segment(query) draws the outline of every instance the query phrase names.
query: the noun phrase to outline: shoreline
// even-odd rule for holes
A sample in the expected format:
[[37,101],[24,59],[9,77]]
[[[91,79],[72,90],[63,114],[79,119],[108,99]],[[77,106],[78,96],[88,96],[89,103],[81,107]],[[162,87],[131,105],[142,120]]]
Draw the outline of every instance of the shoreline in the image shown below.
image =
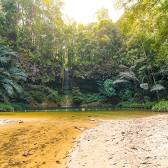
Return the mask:
[[81,136],[77,139],[75,144],[70,153],[67,161],[65,167],[68,168],[112,168],[110,167],[117,168],[124,167],[128,168],[132,167],[137,168],[167,168],[168,158],[168,114],[161,114],[159,115],[141,118],[122,120],[103,121],[99,123],[97,127],[84,131]]
[[[60,119],[55,120],[44,118],[36,118],[32,119],[28,118],[22,118],[24,117],[18,118],[4,117],[0,119],[1,123],[0,128],[0,140],[1,138],[0,145],[0,164],[2,168],[11,167],[21,167],[28,168],[32,167],[49,168],[63,168],[65,164],[68,154],[70,150],[73,146],[75,139],[80,135],[83,130],[89,128],[94,127],[94,123],[90,121],[86,121],[78,120],[73,118],[72,121],[68,120]],[[24,121],[20,123],[19,121]]]
[[[40,168],[66,168],[72,168],[67,166],[66,166],[70,159],[74,162],[77,157],[73,154],[75,150],[78,155],[76,148],[81,146],[83,142],[90,143],[94,139],[99,142],[98,138],[100,137],[100,141],[99,146],[102,146],[98,151],[97,149],[97,145],[92,147],[91,152],[97,157],[104,158],[99,156],[99,152],[104,150],[102,144],[105,144],[108,139],[105,139],[102,143],[101,138],[108,137],[108,134],[104,134],[104,130],[111,130],[111,125],[116,126],[114,130],[119,130],[119,134],[121,134],[121,128],[118,126],[123,124],[121,123],[126,123],[122,129],[128,128],[128,122],[136,121],[134,124],[138,121],[146,120],[150,120],[153,118],[157,119],[158,117],[165,116],[165,114],[158,115],[154,115],[150,117],[147,116],[143,117],[137,115],[133,118],[121,119],[116,118],[112,119],[92,116],[88,115],[85,119],[83,118],[79,119],[72,114],[69,118],[59,118],[60,116],[56,118],[39,117],[31,118],[28,116],[22,117],[24,116],[19,117],[15,116],[11,117],[3,116],[0,120],[2,122],[7,122],[1,125],[0,136],[1,141],[0,144],[0,165],[5,168],[5,166],[12,167],[23,167],[27,168],[40,166]],[[80,168],[80,166],[73,165],[73,168]],[[85,168],[95,168],[93,164],[92,166]],[[101,130],[101,134],[97,134],[98,131]],[[95,155],[93,149],[97,151]],[[105,168],[103,167],[95,167],[98,168]],[[121,135],[117,138],[121,138]],[[20,123],[19,121],[24,121]],[[116,148],[118,146],[115,144]],[[82,161],[84,160],[82,157]],[[132,128],[129,129],[132,130]],[[108,168],[108,166],[105,167]]]

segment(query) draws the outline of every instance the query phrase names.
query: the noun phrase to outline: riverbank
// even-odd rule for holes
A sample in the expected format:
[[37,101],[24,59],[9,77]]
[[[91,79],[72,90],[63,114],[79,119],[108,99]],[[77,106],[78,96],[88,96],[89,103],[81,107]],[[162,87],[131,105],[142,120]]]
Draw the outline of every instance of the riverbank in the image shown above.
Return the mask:
[[95,125],[94,121],[87,121],[79,120],[78,122],[73,119],[71,120],[64,120],[60,119],[54,120],[44,119],[40,118],[31,120],[26,118],[22,118],[21,122],[17,122],[21,119],[9,119],[11,120],[6,119],[0,120],[4,122],[0,127],[0,167],[3,168],[61,168],[64,166],[68,153],[72,147],[75,140],[80,134],[82,130],[93,127]]
[[148,111],[97,111],[95,112],[4,112],[0,112],[0,120],[4,122],[0,127],[0,167],[3,168],[64,168],[66,162],[68,158],[69,154],[77,139],[84,132],[98,126],[100,121],[105,120],[111,122],[112,119],[117,121],[122,119],[122,121],[130,119],[142,118],[150,116],[154,116],[160,114]]
[[122,120],[104,121],[100,123],[98,127],[85,131],[79,140],[69,156],[66,168],[119,168],[124,167],[128,168],[132,167],[137,168],[167,168],[168,158],[168,115],[160,115],[144,118],[132,119],[126,120]]

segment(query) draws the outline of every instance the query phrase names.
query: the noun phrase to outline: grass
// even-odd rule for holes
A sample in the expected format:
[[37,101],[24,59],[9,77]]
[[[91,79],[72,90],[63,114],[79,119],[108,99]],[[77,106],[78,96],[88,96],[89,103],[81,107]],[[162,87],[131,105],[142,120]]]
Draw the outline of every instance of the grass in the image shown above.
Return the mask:
[[5,112],[8,111],[6,112],[13,111],[22,111],[30,109],[30,106],[28,104],[20,103],[0,103],[0,111],[3,112],[1,111]]
[[14,107],[10,104],[0,103],[0,111],[14,111]]
[[155,103],[153,102],[140,103],[136,102],[120,102],[122,103],[118,104],[118,107],[123,108],[132,108],[147,109],[151,109],[152,107]]
[[152,107],[153,112],[154,111],[163,112],[168,112],[168,101],[161,101],[157,103]]

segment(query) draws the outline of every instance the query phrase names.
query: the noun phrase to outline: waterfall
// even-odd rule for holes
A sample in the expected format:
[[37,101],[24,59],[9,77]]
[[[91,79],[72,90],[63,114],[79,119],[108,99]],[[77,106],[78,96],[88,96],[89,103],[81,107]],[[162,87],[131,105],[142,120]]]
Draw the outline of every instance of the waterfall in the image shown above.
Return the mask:
[[70,74],[69,68],[65,68],[64,71],[64,87],[63,87],[65,95],[66,94],[68,94],[70,87],[70,78],[69,74]]
[[64,78],[63,89],[64,95],[65,93],[64,99],[62,103],[62,107],[65,107],[66,109],[67,112],[68,110],[68,108],[72,106],[72,99],[70,95],[69,95],[71,84],[70,80],[71,82],[70,75],[70,69],[69,68],[65,68],[64,71]]

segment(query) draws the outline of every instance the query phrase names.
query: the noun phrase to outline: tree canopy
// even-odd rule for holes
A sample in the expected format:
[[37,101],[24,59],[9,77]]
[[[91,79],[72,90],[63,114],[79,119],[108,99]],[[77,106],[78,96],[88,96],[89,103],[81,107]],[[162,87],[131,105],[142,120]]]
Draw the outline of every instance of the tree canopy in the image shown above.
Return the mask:
[[[108,99],[110,97],[117,97],[121,100],[138,100],[145,101],[145,98],[152,100],[159,99],[167,99],[168,83],[168,6],[167,0],[157,1],[159,0],[145,0],[133,1],[135,0],[116,1],[118,7],[124,7],[125,11],[122,17],[115,24],[110,18],[108,14],[108,10],[103,8],[97,12],[97,22],[91,23],[86,25],[73,22],[68,23],[63,20],[62,8],[63,4],[61,0],[0,0],[0,55],[1,73],[0,86],[3,86],[1,90],[5,96],[14,90],[18,90],[18,84],[21,84],[26,93],[24,93],[25,96],[24,101],[33,97],[29,91],[32,86],[43,86],[52,89],[62,95],[62,88],[64,81],[64,76],[65,68],[69,68],[73,92],[95,93]],[[6,86],[1,78],[5,78],[10,84],[10,88]],[[26,74],[27,80],[21,82],[21,75],[24,79],[23,71]],[[12,78],[13,71],[17,72],[17,78]],[[10,66],[3,66],[5,60],[7,65],[10,61]],[[8,53],[10,58],[6,57],[6,53]],[[14,60],[16,54],[18,61]],[[12,84],[17,80],[17,85]],[[77,87],[77,91],[73,90]],[[57,93],[55,97],[58,98]]]

